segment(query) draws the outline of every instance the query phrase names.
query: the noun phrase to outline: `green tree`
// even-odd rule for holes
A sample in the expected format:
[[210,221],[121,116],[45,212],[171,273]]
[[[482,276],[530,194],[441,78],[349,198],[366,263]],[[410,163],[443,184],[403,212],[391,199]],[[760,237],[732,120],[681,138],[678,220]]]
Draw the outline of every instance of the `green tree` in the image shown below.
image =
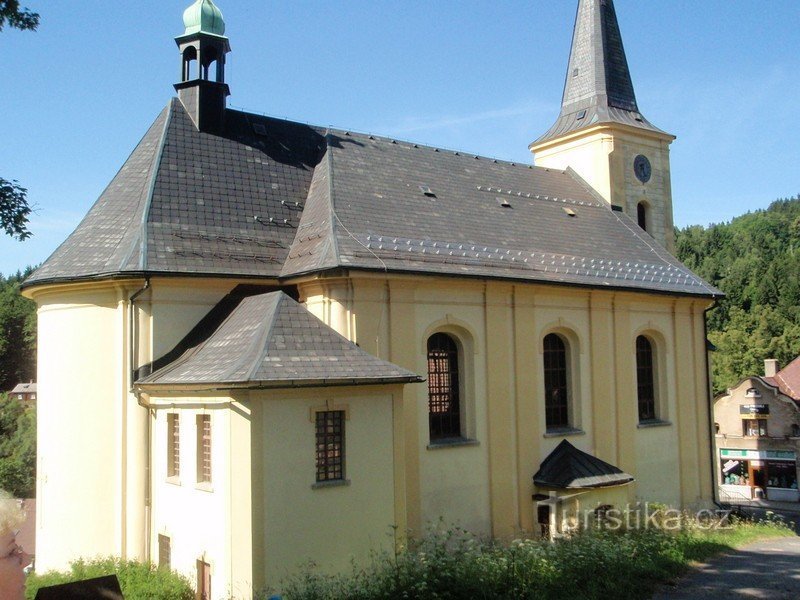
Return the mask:
[[[26,198],[27,190],[19,185],[15,180],[9,181],[0,177],[0,228],[7,234],[20,240],[28,238],[31,234],[27,226],[31,209]],[[5,25],[21,30],[36,30],[39,23],[39,15],[26,8],[20,9],[18,0],[0,0],[0,32]]]
[[717,394],[745,377],[762,373],[764,358],[775,358],[783,366],[800,354],[800,197],[776,200],[767,209],[742,215],[729,223],[712,225],[708,227],[693,226],[677,230],[676,243],[678,258],[698,274],[726,294],[708,316],[709,337],[718,349],[713,358],[713,386]]
[[5,394],[0,394],[0,488],[19,498],[35,497],[36,439],[36,416],[35,409],[25,407],[20,401]]
[[21,30],[36,30],[39,23],[39,15],[26,8],[20,9],[18,0],[0,0],[0,30],[1,32],[6,23],[11,27]]
[[0,275],[0,391],[10,390],[18,383],[36,379],[36,314],[35,303],[21,296],[20,291],[20,284],[33,270],[29,267],[24,272],[5,278]]

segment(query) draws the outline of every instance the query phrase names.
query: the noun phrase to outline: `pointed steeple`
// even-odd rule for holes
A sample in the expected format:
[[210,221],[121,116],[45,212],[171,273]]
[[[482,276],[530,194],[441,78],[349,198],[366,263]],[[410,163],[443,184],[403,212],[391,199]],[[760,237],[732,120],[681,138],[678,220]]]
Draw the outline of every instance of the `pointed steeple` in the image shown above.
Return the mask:
[[618,123],[663,133],[645,119],[639,111],[614,7],[613,0],[579,0],[567,73],[560,114],[556,122],[533,146],[578,130],[601,123]]

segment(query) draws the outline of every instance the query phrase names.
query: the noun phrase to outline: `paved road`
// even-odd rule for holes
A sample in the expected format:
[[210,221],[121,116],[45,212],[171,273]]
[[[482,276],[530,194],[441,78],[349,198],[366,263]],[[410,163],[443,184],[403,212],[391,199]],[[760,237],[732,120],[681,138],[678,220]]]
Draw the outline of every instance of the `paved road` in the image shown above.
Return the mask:
[[666,588],[654,596],[653,600],[735,599],[746,598],[751,599],[800,600],[800,537],[772,539],[746,546],[739,550],[718,556],[703,564],[672,587]]

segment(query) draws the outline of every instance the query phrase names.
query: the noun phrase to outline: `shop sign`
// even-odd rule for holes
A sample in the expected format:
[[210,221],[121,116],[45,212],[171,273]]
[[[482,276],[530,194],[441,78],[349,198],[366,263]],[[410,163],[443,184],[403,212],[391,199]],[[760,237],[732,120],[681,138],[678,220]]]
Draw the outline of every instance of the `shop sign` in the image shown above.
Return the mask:
[[728,460],[723,466],[723,473],[727,473],[734,468],[740,464],[740,461],[730,460]]
[[768,417],[770,413],[768,404],[750,404],[746,405],[740,405],[740,416],[747,418],[757,417],[764,418]]
[[751,460],[788,460],[792,461],[796,460],[796,454],[792,451],[766,450],[750,450],[728,449],[720,449],[720,456],[723,458],[737,458]]

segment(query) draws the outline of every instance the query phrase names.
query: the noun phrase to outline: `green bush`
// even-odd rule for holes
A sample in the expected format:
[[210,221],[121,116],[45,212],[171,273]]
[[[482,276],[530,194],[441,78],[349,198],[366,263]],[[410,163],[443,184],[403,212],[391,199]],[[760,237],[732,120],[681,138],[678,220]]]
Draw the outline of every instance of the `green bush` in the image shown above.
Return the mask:
[[[703,528],[687,520],[676,532],[656,528],[621,530],[590,529],[552,543],[532,540],[517,540],[509,544],[480,540],[459,529],[432,533],[413,548],[390,555],[375,556],[369,569],[355,568],[348,575],[334,576],[321,574],[311,567],[282,585],[284,600],[458,600],[501,599],[505,600],[564,599],[649,598],[658,585],[672,581],[688,567],[689,563],[762,537],[794,535],[789,528],[779,523],[734,523],[731,527],[719,530]],[[257,598],[268,598],[271,591],[263,591]]]
[[194,592],[189,580],[179,574],[164,568],[158,568],[151,564],[132,561],[126,561],[116,558],[98,558],[91,560],[80,559],[72,563],[68,572],[51,571],[42,574],[30,573],[26,583],[26,599],[32,600],[39,588],[115,574],[119,579],[122,592],[126,600],[194,600]]

